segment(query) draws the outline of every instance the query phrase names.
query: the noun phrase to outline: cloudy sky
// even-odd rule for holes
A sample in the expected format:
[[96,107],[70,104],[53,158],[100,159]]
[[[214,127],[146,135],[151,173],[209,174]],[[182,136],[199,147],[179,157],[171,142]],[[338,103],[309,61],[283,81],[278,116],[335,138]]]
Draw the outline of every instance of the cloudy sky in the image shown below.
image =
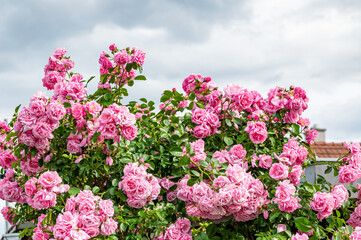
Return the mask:
[[[303,116],[309,117],[312,123],[327,129],[327,141],[361,141],[361,21],[361,1],[355,0],[221,0],[162,0],[124,1],[96,0],[80,1],[66,0],[60,1],[38,0],[31,1],[21,0],[14,1],[0,0],[0,119],[10,118],[17,104],[27,105],[32,94],[38,91],[45,91],[42,85],[43,67],[56,48],[65,47],[75,63],[75,71],[83,74],[86,79],[92,76],[99,76],[98,59],[101,51],[106,50],[110,44],[115,43],[121,48],[134,45],[147,53],[144,68],[148,81],[136,83],[131,90],[131,99],[138,99],[144,96],[158,102],[162,91],[174,87],[180,88],[183,79],[193,72],[212,77],[216,84],[222,88],[228,84],[238,84],[250,90],[258,90],[265,98],[268,90],[277,86],[287,87],[291,85],[304,87],[310,99],[309,108]],[[89,90],[94,91],[95,85]]]

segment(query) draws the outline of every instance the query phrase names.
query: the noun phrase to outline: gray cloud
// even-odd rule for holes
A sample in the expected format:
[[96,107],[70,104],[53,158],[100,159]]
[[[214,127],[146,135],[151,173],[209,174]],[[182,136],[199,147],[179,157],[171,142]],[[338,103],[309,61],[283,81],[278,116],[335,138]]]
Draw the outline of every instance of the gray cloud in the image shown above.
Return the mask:
[[[305,88],[310,99],[309,109],[304,113],[312,122],[328,129],[327,138],[331,141],[353,140],[360,141],[361,130],[357,123],[361,113],[357,105],[361,99],[360,91],[361,65],[361,1],[321,0],[289,1],[285,0],[273,1],[264,0],[246,1],[229,0],[173,1],[160,0],[140,1],[65,1],[39,1],[1,1],[0,18],[0,79],[1,87],[0,117],[8,116],[10,111],[19,103],[27,105],[28,100],[34,92],[42,90],[43,67],[54,50],[59,47],[66,47],[76,64],[75,71],[82,73],[87,78],[93,75],[98,75],[98,65],[97,60],[101,51],[106,49],[111,43],[116,43],[121,47],[136,46],[147,52],[147,59],[144,69],[149,81],[137,83],[130,91],[132,98],[136,99],[145,96],[157,101],[164,89],[175,87],[180,88],[182,80],[191,73],[198,73],[209,76],[222,88],[228,84],[235,83],[253,90],[257,90],[265,96],[271,87],[295,85]],[[96,83],[89,89],[94,91]]]

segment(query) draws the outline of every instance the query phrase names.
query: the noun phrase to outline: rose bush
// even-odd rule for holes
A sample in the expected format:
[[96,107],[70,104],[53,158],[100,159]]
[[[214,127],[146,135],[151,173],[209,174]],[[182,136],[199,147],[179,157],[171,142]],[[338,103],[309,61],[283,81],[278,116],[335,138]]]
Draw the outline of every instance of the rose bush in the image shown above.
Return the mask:
[[155,239],[161,240],[213,239],[360,239],[361,210],[358,199],[350,199],[350,192],[357,192],[360,200],[359,186],[330,185],[321,175],[315,184],[307,182],[303,175],[306,168],[313,165],[329,164],[325,173],[334,172],[335,176],[339,175],[340,183],[352,183],[361,177],[361,146],[356,143],[345,144],[349,154],[332,163],[318,162],[310,146],[317,135],[316,131],[309,128],[310,121],[301,115],[308,107],[308,98],[303,88],[297,87],[271,89],[266,97],[237,85],[227,85],[222,92],[211,78],[193,74],[184,79],[182,86],[184,93],[174,89],[164,91],[157,110],[154,102],[144,98],[124,104],[123,98],[128,96],[127,86],[132,87],[135,81],[147,79],[141,75],[146,53],[136,48],[120,49],[114,44],[109,47],[110,53],[103,52],[100,56],[100,81],[94,94],[87,93],[87,85],[94,77],[84,81],[82,74],[72,72],[75,63],[66,55],[66,49],[57,49],[44,68],[43,86],[53,94],[49,98],[43,93],[36,93],[30,100],[29,106],[17,107],[12,121],[7,125],[0,121],[0,164],[3,177],[0,181],[0,199],[16,203],[14,207],[1,209],[4,218],[14,225],[25,222],[34,222],[34,228],[24,230],[21,234],[35,239]]

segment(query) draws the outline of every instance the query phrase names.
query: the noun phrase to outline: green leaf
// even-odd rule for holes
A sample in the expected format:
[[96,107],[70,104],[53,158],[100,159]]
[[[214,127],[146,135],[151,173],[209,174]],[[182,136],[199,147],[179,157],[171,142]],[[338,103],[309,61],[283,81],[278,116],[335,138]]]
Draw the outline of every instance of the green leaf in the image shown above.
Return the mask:
[[238,118],[235,117],[231,120],[233,120],[233,122],[240,126],[242,125],[242,121]]
[[227,146],[229,146],[233,144],[233,140],[232,139],[228,137],[224,137],[224,142],[225,142]]
[[17,113],[21,105],[22,104],[18,105],[15,109],[15,113]]
[[181,147],[177,146],[173,146],[170,150],[171,155],[178,157],[182,156],[183,155],[183,151]]
[[279,210],[276,210],[272,211],[269,217],[269,219],[271,222],[279,216],[281,212]]
[[121,158],[119,161],[122,163],[128,163],[132,162],[130,158],[129,158],[123,157],[125,158]]
[[68,191],[69,194],[71,195],[75,195],[79,193],[80,191],[80,189],[79,188],[71,187]]
[[200,107],[198,108],[204,109],[204,104],[201,102],[196,102],[197,107]]
[[217,228],[215,224],[213,224],[209,225],[206,229],[207,234],[210,238],[211,237],[216,234],[217,230]]
[[100,80],[103,85],[106,81],[108,77],[108,74],[104,74],[100,76]]
[[195,238],[195,240],[209,240],[208,235],[206,233],[202,232],[200,232]]
[[295,135],[299,135],[300,131],[300,125],[296,124],[297,123],[292,123],[291,127],[292,129],[293,134]]
[[62,105],[64,105],[64,108],[71,108],[71,104],[67,102],[66,102]]
[[129,63],[125,66],[127,67],[125,68],[127,72],[130,72],[132,68],[133,67],[131,63]]
[[31,148],[31,156],[35,157],[37,153],[37,150],[35,148]]
[[145,76],[143,75],[139,75],[135,77],[134,80],[142,80],[143,81],[147,80]]
[[297,229],[303,232],[307,232],[311,231],[313,227],[312,227],[311,223],[307,218],[303,217],[297,217],[293,220],[295,221],[295,226],[296,224]]
[[190,158],[187,156],[183,156],[180,161],[179,164],[181,166],[188,166],[190,163]]
[[178,185],[176,184],[174,185],[168,189],[170,190],[168,191],[173,191],[177,189]]
[[112,182],[112,184],[114,187],[118,186],[119,181],[117,179],[113,179]]
[[208,167],[209,165],[206,161],[202,160],[201,161],[200,159],[199,164],[204,167]]
[[193,186],[197,181],[197,179],[196,178],[192,178],[187,181],[187,186]]
[[98,193],[100,190],[101,189],[97,186],[94,186],[92,190],[93,193]]
[[104,99],[107,101],[110,100],[112,95],[111,96],[111,92],[109,92],[104,95]]
[[332,166],[327,166],[326,170],[324,172],[325,174],[329,174],[332,170],[333,169]]
[[225,119],[227,125],[230,127],[232,126],[232,124],[230,120],[231,119],[226,118],[228,119]]
[[39,159],[38,163],[41,168],[44,164],[44,161],[42,157],[41,159]]

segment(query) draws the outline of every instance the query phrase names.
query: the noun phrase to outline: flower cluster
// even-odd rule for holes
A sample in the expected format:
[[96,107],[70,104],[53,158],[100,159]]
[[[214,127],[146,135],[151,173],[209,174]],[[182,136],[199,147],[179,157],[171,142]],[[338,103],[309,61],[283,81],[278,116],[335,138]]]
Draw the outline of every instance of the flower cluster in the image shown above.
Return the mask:
[[259,93],[254,91],[249,91],[240,86],[232,84],[231,85],[227,85],[224,90],[225,94],[225,98],[229,99],[230,101],[229,107],[235,110],[240,112],[244,110],[251,112],[261,109],[262,109],[265,103],[263,99]]
[[288,177],[294,185],[298,185],[300,182],[300,177],[304,171],[302,165],[306,158],[307,158],[308,152],[306,148],[302,146],[300,146],[296,138],[291,138],[293,139],[289,139],[288,143],[283,146],[283,152],[279,156],[275,155],[276,159],[280,162],[273,164],[270,170],[270,176],[277,180],[284,179]]
[[191,92],[195,93],[197,98],[201,100],[204,100],[206,95],[208,95],[212,90],[216,89],[216,85],[215,84],[211,79],[210,77],[205,77],[200,75],[193,74],[184,79],[184,80],[182,84],[182,87],[184,91],[188,94],[192,93]]
[[119,190],[123,189],[123,191],[128,197],[127,201],[128,205],[134,208],[141,208],[146,205],[150,201],[154,200],[158,197],[161,188],[159,184],[158,179],[151,174],[146,173],[147,167],[148,166],[144,165],[138,166],[138,163],[129,163],[123,168],[124,175],[119,183]]
[[100,234],[104,236],[108,236],[115,232],[117,228],[117,222],[113,218],[114,214],[113,203],[109,200],[103,200],[98,196],[94,196],[92,192],[88,190],[83,190],[76,197],[72,196],[66,201],[65,212],[57,216],[56,223],[53,228],[53,234],[56,239],[89,239],[97,236]]
[[219,122],[219,117],[214,113],[205,109],[201,109],[196,107],[192,111],[192,122],[198,124],[194,129],[193,131],[196,138],[204,138],[208,136],[213,135],[221,125],[220,120]]
[[52,98],[52,100],[57,101],[68,102],[68,100],[74,101],[78,101],[83,100],[85,96],[87,91],[84,87],[84,85],[82,81],[83,77],[81,74],[73,74],[69,80],[70,81],[66,81],[58,82],[54,87],[54,94]]
[[48,64],[44,67],[45,76],[42,80],[43,82],[43,86],[47,88],[48,90],[52,90],[54,89],[56,84],[59,83],[63,82],[66,76],[66,72],[74,67],[74,62],[69,59],[69,58],[64,56],[65,52],[66,54],[66,49],[62,48],[58,48],[55,52],[49,59]]
[[345,141],[344,146],[350,150],[351,155],[349,158],[345,158],[346,162],[345,160],[346,165],[342,166],[339,167],[339,182],[342,183],[352,183],[356,181],[360,178],[361,178],[361,148],[359,143],[352,143],[348,144]]
[[155,239],[158,240],[192,240],[191,221],[187,218],[178,218],[175,223],[170,225],[165,231],[164,234],[162,233]]
[[186,175],[178,184],[177,193],[177,198],[186,202],[186,206],[187,214],[191,216],[212,219],[219,219],[225,216],[233,215],[237,221],[247,221],[256,218],[261,211],[261,207],[268,202],[267,197],[268,193],[265,189],[261,181],[252,177],[250,173],[246,173],[245,169],[239,165],[229,165],[226,172],[227,177],[223,176],[219,176],[214,180],[212,185],[202,182],[195,184],[191,187],[187,185],[189,179]]
[[34,232],[32,236],[32,239],[35,240],[40,240],[49,239],[50,234],[48,233],[53,231],[53,226],[51,225],[46,224],[44,219],[48,216],[44,214],[40,214],[42,215],[38,217],[38,222],[35,228],[34,227]]
[[135,64],[140,67],[144,65],[145,53],[141,50],[134,47],[133,46],[132,50],[128,49],[119,50],[114,43],[109,48],[113,55],[113,58],[108,54],[104,52],[100,56],[99,60],[100,68],[100,75],[108,74],[112,74],[103,82],[98,84],[98,88],[103,88],[110,89],[111,83],[115,83],[120,86],[125,85],[129,80],[133,80],[135,77],[135,69],[126,70],[128,64]]
[[49,149],[49,141],[54,137],[52,133],[59,125],[59,121],[64,117],[66,111],[63,105],[58,103],[54,101],[49,101],[45,94],[39,93],[33,96],[28,107],[24,107],[19,113],[17,120],[14,126],[14,130],[18,132],[19,140],[18,142],[30,147],[34,147],[39,150],[44,151]]
[[5,178],[1,179],[0,180],[0,199],[10,202],[14,202],[21,203],[21,204],[26,203],[27,199],[26,195],[24,194],[23,189],[15,179],[15,171],[11,169],[8,169],[6,173]]
[[297,87],[291,87],[289,91],[283,88],[277,87],[268,93],[268,97],[266,101],[265,110],[271,115],[280,109],[287,108],[288,110],[285,115],[283,120],[287,123],[297,123],[301,116],[302,112],[308,108],[308,102],[309,100],[303,88]]
[[205,160],[206,158],[207,157],[205,152],[204,151],[204,141],[201,139],[191,143],[190,144],[193,150],[193,156],[190,156],[187,152],[185,147],[182,147],[183,153],[183,155],[187,155],[191,160],[189,167],[193,168],[197,168],[196,167],[194,163],[198,164],[200,160]]
[[318,192],[315,193],[313,197],[311,204],[310,202],[311,209],[317,212],[318,212],[317,217],[318,219],[322,219],[327,217],[331,215],[333,210],[340,208],[343,202],[347,200],[349,196],[347,189],[342,185],[335,185],[333,189],[332,189],[330,193]]
[[118,105],[114,103],[107,108],[104,109],[99,117],[99,121],[98,132],[100,132],[105,139],[112,139],[119,142],[122,136],[128,140],[133,140],[137,135],[137,128],[135,125],[136,119],[134,114],[130,113],[128,107]]
[[18,224],[13,222],[16,215],[15,213],[15,209],[14,209],[10,207],[3,207],[1,211],[2,214],[5,220],[9,222],[13,226]]
[[273,201],[278,204],[280,211],[286,212],[290,213],[302,207],[299,203],[301,199],[297,197],[294,197],[295,192],[296,194],[296,189],[294,185],[289,182],[291,181],[287,180],[283,180],[285,181],[279,182],[279,187],[276,187],[275,199],[273,197]]
[[228,152],[227,150],[217,151],[214,153],[212,157],[217,159],[220,163],[228,163],[232,165],[240,165],[246,169],[247,169],[248,165],[246,160],[245,162],[245,157],[247,153],[247,152],[243,147],[242,145],[238,144],[236,145],[234,145]]
[[42,209],[46,209],[52,207],[56,205],[56,194],[65,192],[69,190],[69,186],[62,184],[62,180],[57,172],[52,171],[48,171],[41,174],[37,180],[35,177],[29,179],[25,184],[25,192],[28,197],[26,202],[35,209],[41,210]]

